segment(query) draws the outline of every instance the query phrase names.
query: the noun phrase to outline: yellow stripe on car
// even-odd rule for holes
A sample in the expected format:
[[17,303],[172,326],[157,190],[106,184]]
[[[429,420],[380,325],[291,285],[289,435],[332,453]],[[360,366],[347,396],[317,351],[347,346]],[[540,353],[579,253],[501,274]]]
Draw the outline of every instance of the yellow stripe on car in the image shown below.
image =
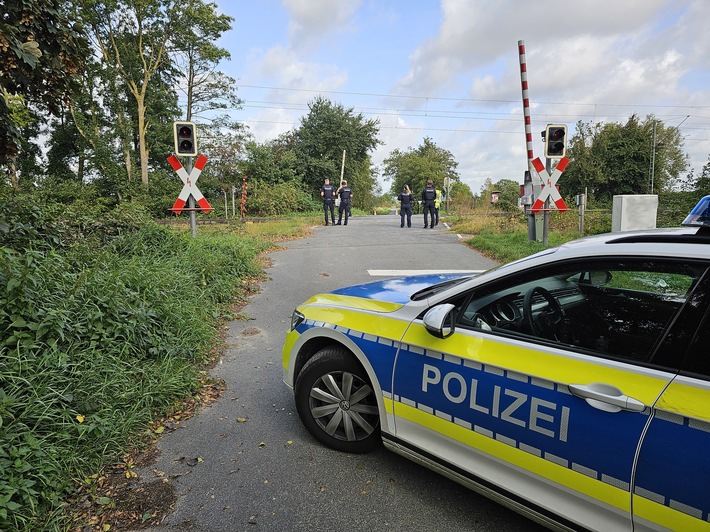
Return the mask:
[[461,443],[493,456],[552,481],[569,487],[593,498],[601,500],[623,511],[629,511],[629,492],[608,484],[603,484],[571,469],[559,465],[486,436],[479,434],[474,431],[402,403],[396,402],[394,408],[397,418],[403,418],[425,427]]
[[321,305],[327,306],[332,309],[340,307],[354,309],[362,311],[367,311],[387,313],[395,311],[402,308],[402,304],[344,295],[330,294],[318,294],[306,301],[302,306]]

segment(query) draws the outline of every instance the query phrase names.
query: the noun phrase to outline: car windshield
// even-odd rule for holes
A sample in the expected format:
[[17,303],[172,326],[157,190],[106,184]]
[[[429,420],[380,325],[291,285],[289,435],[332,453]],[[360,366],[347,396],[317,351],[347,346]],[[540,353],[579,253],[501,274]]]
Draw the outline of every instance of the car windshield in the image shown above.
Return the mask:
[[466,276],[449,280],[430,286],[415,293],[411,296],[411,300],[414,301],[422,300],[449,288],[457,285],[472,278],[474,276]]

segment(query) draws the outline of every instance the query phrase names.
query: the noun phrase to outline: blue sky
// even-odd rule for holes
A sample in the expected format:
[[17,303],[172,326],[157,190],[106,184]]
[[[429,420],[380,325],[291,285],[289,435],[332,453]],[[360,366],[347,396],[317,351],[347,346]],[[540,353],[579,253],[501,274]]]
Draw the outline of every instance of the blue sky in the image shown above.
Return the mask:
[[[642,117],[653,114],[668,127],[679,126],[692,167],[698,174],[710,156],[710,35],[706,28],[710,15],[710,1],[701,0],[439,0],[217,0],[220,11],[234,17],[233,28],[219,43],[230,51],[232,59],[219,67],[236,80],[243,107],[232,114],[246,125],[260,143],[298,126],[311,100],[320,95],[379,121],[382,144],[371,156],[377,166],[394,150],[418,146],[426,136],[454,155],[462,181],[478,193],[486,179],[521,181],[527,165],[518,50],[518,40],[525,43],[535,156],[543,156],[539,132],[549,123],[567,123],[573,131],[575,122],[624,122],[634,113]],[[386,192],[390,183],[381,182]]]

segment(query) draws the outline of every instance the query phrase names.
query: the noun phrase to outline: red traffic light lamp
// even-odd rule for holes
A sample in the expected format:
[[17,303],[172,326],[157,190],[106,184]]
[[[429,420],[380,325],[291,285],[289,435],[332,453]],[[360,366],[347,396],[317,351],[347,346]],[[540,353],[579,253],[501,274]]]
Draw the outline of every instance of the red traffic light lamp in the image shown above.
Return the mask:
[[567,126],[560,124],[548,124],[545,131],[545,142],[544,157],[552,159],[560,159],[566,156],[567,130]]
[[191,122],[174,122],[174,132],[175,152],[177,155],[192,156],[197,156],[197,144],[196,125]]

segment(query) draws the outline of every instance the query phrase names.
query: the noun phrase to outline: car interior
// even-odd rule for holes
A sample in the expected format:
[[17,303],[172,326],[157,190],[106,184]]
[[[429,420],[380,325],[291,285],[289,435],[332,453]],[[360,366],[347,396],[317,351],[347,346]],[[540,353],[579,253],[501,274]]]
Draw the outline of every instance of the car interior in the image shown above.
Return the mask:
[[523,275],[516,284],[497,284],[480,288],[470,294],[458,304],[457,326],[500,335],[522,337],[529,340],[562,344],[566,347],[602,355],[648,362],[665,331],[688,297],[704,268],[687,265],[619,262],[590,269],[588,263],[584,269],[564,269],[551,275]]

